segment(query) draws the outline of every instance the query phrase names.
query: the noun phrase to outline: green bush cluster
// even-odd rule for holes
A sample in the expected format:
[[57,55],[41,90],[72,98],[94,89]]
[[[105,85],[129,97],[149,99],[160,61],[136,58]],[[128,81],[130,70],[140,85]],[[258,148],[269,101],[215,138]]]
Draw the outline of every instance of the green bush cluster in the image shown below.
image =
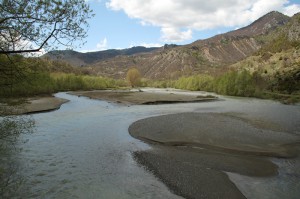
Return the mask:
[[226,73],[220,77],[216,78],[213,82],[213,91],[220,94],[236,96],[247,96],[245,97],[255,96],[257,88],[253,77],[248,71],[244,70],[240,72],[236,71],[231,71]]
[[194,76],[186,77],[182,77],[180,78],[175,82],[174,87],[179,89],[183,89],[195,91],[200,90],[208,91],[212,91],[213,89],[213,83],[214,79],[212,76],[206,75],[196,75]]
[[57,91],[74,90],[83,90],[100,89],[115,88],[121,86],[123,82],[119,81],[110,78],[91,76],[84,75],[66,74],[52,74],[51,77],[53,78],[56,92]]
[[102,89],[115,88],[124,85],[123,81],[108,78],[92,76],[81,75],[69,74],[59,73],[61,74],[52,74],[45,72],[41,72],[37,73],[28,74],[25,79],[21,79],[17,82],[16,82],[11,86],[7,87],[3,87],[0,92],[0,96],[5,97],[30,96],[42,94],[50,94],[61,91],[78,90],[85,90]]
[[274,77],[273,80],[272,84],[270,86],[272,90],[274,90],[278,91],[282,93],[291,94],[296,93],[300,91],[300,63],[296,63],[293,69],[287,72],[277,72]]
[[101,89],[114,88],[125,85],[125,81],[102,77],[85,75],[75,68],[65,63],[56,61],[51,61],[44,59],[28,58],[18,55],[9,57],[2,55],[0,57],[0,97],[6,97],[29,96],[43,94],[50,94],[61,91],[78,90],[84,90]]
[[261,93],[256,82],[257,77],[250,74],[250,72],[244,70],[242,71],[231,71],[224,74],[218,77],[214,77],[207,75],[197,75],[186,77],[182,77],[175,81],[169,80],[151,82],[151,81],[146,82],[147,86],[163,88],[172,87],[174,88],[195,91],[205,91],[214,92],[225,95],[240,96],[254,96],[258,97]]

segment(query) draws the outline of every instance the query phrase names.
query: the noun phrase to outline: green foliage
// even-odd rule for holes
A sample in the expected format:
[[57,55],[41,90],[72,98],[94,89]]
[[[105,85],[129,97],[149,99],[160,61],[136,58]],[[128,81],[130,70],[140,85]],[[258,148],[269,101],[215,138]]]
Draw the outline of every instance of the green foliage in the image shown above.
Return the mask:
[[201,90],[212,91],[212,89],[213,77],[206,75],[195,75],[197,76],[183,77],[179,78],[174,85],[176,87],[174,88],[182,89],[193,90],[191,91]]
[[214,81],[214,91],[218,93],[226,95],[239,96],[245,96],[249,97],[250,96],[254,96],[255,90],[256,92],[256,87],[255,82],[253,77],[248,71],[244,70],[240,72],[234,71],[233,71],[226,73]]
[[80,70],[62,62],[33,58],[26,58],[20,55],[8,57],[0,54],[0,88],[1,86],[0,95],[1,97],[30,96],[44,94],[49,94],[60,91],[75,90],[105,89],[110,88],[114,88],[125,85],[125,81],[102,77],[83,75]]
[[[276,53],[293,48],[299,46],[299,42],[294,41],[290,41],[287,36],[287,35],[282,33],[277,36],[269,35],[272,36],[273,36],[267,44],[263,45],[263,47],[255,54],[259,54],[263,55],[263,59],[266,56],[268,56],[269,52],[274,53]],[[265,58],[268,59],[268,57]]]
[[[0,34],[0,54],[10,54],[19,53],[36,52],[44,48],[53,48],[53,44],[57,43],[61,45],[71,46],[74,43],[82,40],[86,35],[86,29],[88,26],[87,20],[93,16],[92,11],[84,0],[61,0],[33,1],[11,0],[2,0],[0,3],[0,27],[1,25]],[[32,42],[32,45],[24,45],[24,41],[28,41]]]
[[240,96],[254,96],[258,97],[261,93],[257,85],[257,84],[259,78],[257,74],[255,76],[251,75],[248,71],[244,70],[240,72],[233,71],[228,72],[216,78],[208,75],[197,75],[186,77],[182,77],[175,81],[159,81],[147,83],[147,86],[158,87],[172,87],[180,89],[196,91],[207,91],[214,92],[225,95]]
[[121,81],[117,81],[113,79],[101,77],[83,75],[67,74],[61,73],[57,73],[59,74],[52,74],[51,76],[54,81],[55,91],[74,90],[83,90],[100,89],[115,88],[123,85],[124,83]]
[[0,96],[5,97],[28,96],[38,95],[43,94],[50,94],[61,91],[78,90],[104,89],[111,88],[115,88],[124,85],[124,82],[119,80],[117,81],[113,79],[101,77],[80,75],[70,74],[62,74],[64,73],[56,74],[51,74],[47,72],[41,72],[29,74],[26,78],[21,80],[16,83],[11,87],[6,87],[0,90]]
[[229,43],[229,40],[225,38],[222,38],[220,41],[221,43],[226,45],[227,44]]
[[300,90],[300,63],[296,63],[295,67],[290,71],[288,72],[280,73],[276,73],[272,84],[270,86],[272,90],[276,90],[280,92],[291,94],[295,92],[299,92]]

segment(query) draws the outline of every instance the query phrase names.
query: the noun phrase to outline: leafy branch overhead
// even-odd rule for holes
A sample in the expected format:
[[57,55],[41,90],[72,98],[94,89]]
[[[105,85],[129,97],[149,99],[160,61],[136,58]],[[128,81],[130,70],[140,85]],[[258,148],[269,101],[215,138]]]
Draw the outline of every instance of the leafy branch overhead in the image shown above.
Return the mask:
[[0,54],[28,53],[33,52],[38,52],[44,49],[51,49],[54,45],[62,45],[70,47],[76,42],[80,41],[87,36],[87,32],[88,24],[87,20],[93,16],[92,11],[84,0],[38,0],[34,1],[12,0],[0,0]]

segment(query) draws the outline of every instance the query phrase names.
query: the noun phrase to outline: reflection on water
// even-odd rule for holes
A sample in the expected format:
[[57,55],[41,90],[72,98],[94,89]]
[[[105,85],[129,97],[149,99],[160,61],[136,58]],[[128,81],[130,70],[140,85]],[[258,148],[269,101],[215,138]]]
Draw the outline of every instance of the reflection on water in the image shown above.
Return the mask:
[[[36,125],[36,134],[22,135],[22,139],[29,141],[18,145],[23,151],[12,155],[13,159],[18,161],[18,171],[26,181],[16,193],[27,198],[180,198],[169,191],[164,184],[160,182],[150,173],[136,163],[131,156],[134,151],[148,149],[149,146],[131,137],[128,133],[128,126],[136,120],[152,116],[173,113],[193,111],[202,112],[234,112],[245,118],[260,118],[268,122],[279,123],[286,132],[300,134],[299,122],[300,114],[299,106],[289,106],[280,104],[276,102],[250,99],[226,98],[222,101],[201,103],[165,105],[133,106],[126,106],[108,103],[104,101],[91,100],[86,98],[73,96],[59,92],[58,97],[71,100],[65,104],[57,111],[33,115]],[[291,184],[286,175],[296,176],[293,180],[299,179],[300,171],[293,166],[300,164],[298,159],[290,164],[281,164],[281,160],[273,160],[280,165],[280,175],[275,177],[270,184],[268,179],[258,179],[229,174],[232,180],[241,183],[239,187],[248,198],[260,198],[265,191],[270,198],[283,198],[277,196],[277,191],[281,197],[291,191],[295,196],[300,193]],[[281,186],[284,183],[287,187]]]
[[4,116],[0,118],[0,198],[6,198],[10,197],[15,196],[15,193],[23,182],[22,175],[19,174],[19,165],[18,160],[14,158],[14,155],[20,151],[18,147],[16,147],[17,142],[22,142],[22,139],[18,139],[20,134],[26,134],[34,132],[34,120],[29,116]]

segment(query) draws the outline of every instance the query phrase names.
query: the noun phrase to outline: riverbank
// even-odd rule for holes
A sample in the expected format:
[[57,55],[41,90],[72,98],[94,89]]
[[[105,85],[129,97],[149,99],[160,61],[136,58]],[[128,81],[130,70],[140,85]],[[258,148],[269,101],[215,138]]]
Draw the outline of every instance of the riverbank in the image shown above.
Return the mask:
[[236,173],[247,176],[265,177],[277,175],[278,171],[277,165],[270,161],[269,157],[289,158],[296,156],[295,152],[290,144],[299,141],[299,136],[289,134],[257,127],[241,119],[224,114],[212,113],[182,113],[153,117],[140,120],[132,124],[129,128],[129,133],[134,137],[151,144],[155,147],[150,150],[137,152],[133,155],[137,161],[155,174],[159,178],[173,191],[178,194],[187,198],[245,198],[239,190],[229,179],[225,172]]
[[98,90],[94,91],[80,91],[70,92],[69,94],[80,96],[88,97],[92,99],[97,99],[104,100],[116,103],[128,104],[141,104],[145,105],[156,104],[165,104],[180,103],[203,102],[212,101],[217,100],[217,97],[209,95],[189,95],[182,93],[183,94],[175,93],[171,93],[173,92],[168,93],[164,92],[164,93],[151,92],[139,90],[134,91],[130,90]]
[[59,98],[52,96],[48,96],[46,97],[37,97],[25,98],[21,100],[19,99],[12,100],[7,104],[2,104],[2,107],[4,114],[13,115],[17,115],[28,114],[44,112],[60,109],[61,105],[69,101],[65,99]]

